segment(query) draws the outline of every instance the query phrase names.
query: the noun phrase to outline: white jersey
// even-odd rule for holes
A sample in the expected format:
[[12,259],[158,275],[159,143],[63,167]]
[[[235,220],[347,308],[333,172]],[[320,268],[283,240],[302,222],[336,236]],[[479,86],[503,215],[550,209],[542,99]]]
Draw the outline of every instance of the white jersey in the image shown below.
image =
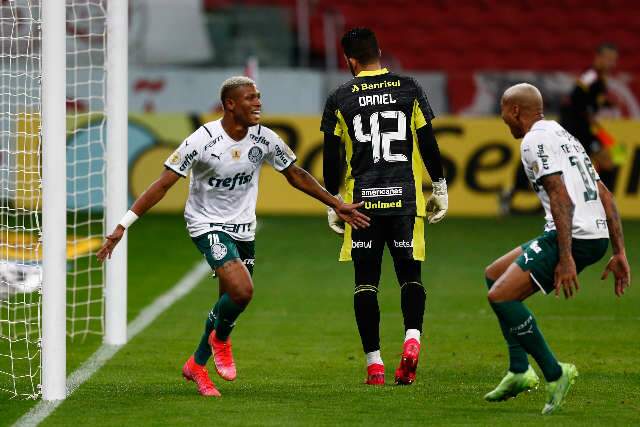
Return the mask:
[[572,228],[572,237],[582,239],[609,238],[605,212],[599,196],[597,183],[600,179],[581,143],[555,121],[549,120],[541,120],[536,122],[522,140],[521,147],[521,156],[525,171],[544,208],[546,222],[545,231],[554,230],[555,226],[551,212],[549,197],[539,180],[546,175],[561,174],[568,193],[575,207]]
[[282,171],[295,162],[296,156],[275,132],[261,125],[250,127],[246,136],[240,141],[236,141],[227,135],[221,124],[221,119],[203,125],[183,141],[173,154],[164,162],[167,168],[184,177],[190,174],[190,186],[184,214],[190,236],[196,237],[213,230],[222,231],[239,241],[254,241],[256,220],[255,211],[258,192],[258,184],[261,164],[265,161],[272,165],[277,171]]

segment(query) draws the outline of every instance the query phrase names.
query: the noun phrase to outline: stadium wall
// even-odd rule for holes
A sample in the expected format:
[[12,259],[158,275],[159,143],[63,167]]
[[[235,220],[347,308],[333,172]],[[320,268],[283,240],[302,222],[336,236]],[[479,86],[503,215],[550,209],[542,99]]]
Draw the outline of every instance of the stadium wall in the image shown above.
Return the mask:
[[[498,214],[498,193],[511,186],[520,163],[519,142],[512,138],[507,128],[499,118],[472,119],[445,117],[433,121],[447,171],[451,215],[494,216]],[[203,123],[215,119],[215,115],[155,114],[132,114],[129,123],[129,179],[131,200],[139,195],[163,171],[163,163],[184,138]],[[604,123],[609,130],[626,149],[626,161],[619,171],[615,192],[621,213],[625,218],[640,218],[640,121],[612,120]],[[298,165],[308,170],[319,180],[322,175],[322,135],[319,129],[320,117],[316,115],[300,116],[273,116],[265,116],[262,123],[276,131],[298,155]],[[269,167],[262,169],[258,213],[280,213],[322,215],[325,209],[316,201],[290,187],[282,176]],[[155,212],[182,212],[188,191],[187,179],[180,181],[175,188],[154,208]],[[540,207],[534,192],[522,191],[516,194],[513,204],[514,212],[531,213],[539,211]],[[425,192],[429,190],[428,177],[424,183]]]

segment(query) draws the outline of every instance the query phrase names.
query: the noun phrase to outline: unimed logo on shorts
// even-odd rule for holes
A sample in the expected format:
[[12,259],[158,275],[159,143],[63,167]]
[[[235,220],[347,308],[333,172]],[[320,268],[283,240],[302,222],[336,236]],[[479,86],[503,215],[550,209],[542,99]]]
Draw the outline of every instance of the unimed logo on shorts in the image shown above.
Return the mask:
[[395,196],[402,196],[402,187],[385,187],[381,188],[362,188],[362,197],[365,198],[390,197]]

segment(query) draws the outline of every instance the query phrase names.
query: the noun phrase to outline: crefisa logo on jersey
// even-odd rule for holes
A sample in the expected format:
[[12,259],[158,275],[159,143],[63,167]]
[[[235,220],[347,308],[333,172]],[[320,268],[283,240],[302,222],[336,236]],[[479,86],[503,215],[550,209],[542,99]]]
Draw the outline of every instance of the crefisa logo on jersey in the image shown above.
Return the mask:
[[197,152],[198,151],[194,150],[190,153],[187,153],[184,160],[180,166],[179,171],[184,171],[196,157],[197,156]]
[[544,149],[544,145],[540,143],[537,147],[538,149],[537,153],[536,153],[540,160],[541,160],[543,169],[548,170],[549,168],[549,156],[545,154]]
[[287,158],[287,154],[293,158],[294,154],[289,148],[286,153],[277,145],[275,147],[275,157],[279,159],[282,163],[284,167],[285,166],[288,165],[289,161]]
[[232,177],[209,177],[208,184],[212,187],[221,188],[228,188],[230,191],[235,189],[236,187],[248,184],[252,179],[253,173],[248,174],[244,172],[237,173]]
[[249,160],[253,163],[256,164],[261,160],[263,156],[263,152],[259,147],[255,146],[249,150],[248,155]]
[[269,145],[269,141],[263,136],[256,135],[252,134],[250,134],[250,139],[251,139],[256,143],[262,144],[268,147]]

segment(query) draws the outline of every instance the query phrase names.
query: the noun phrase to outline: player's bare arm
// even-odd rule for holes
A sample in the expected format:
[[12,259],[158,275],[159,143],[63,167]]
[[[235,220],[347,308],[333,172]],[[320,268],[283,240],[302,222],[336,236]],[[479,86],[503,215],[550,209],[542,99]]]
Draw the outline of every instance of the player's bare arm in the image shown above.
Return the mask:
[[[179,180],[180,176],[174,172],[169,170],[164,170],[158,179],[151,184],[138,198],[131,207],[131,211],[139,217],[141,216],[160,201],[166,194],[169,189]],[[103,245],[97,253],[97,258],[101,261],[111,257],[112,251],[124,235],[125,229],[124,225],[118,224],[111,234],[107,236]]]
[[543,187],[549,196],[552,216],[556,227],[559,253],[559,260],[555,272],[555,288],[556,296],[559,296],[561,288],[566,298],[570,298],[579,288],[576,266],[572,256],[571,248],[572,242],[572,225],[574,210],[574,205],[567,191],[564,183],[560,174],[555,174],[546,176],[541,179]]
[[612,272],[614,276],[614,293],[619,297],[623,295],[626,288],[630,286],[631,277],[630,272],[630,267],[626,255],[621,220],[612,194],[602,182],[598,180],[598,187],[599,195],[606,213],[607,223],[613,254],[606,266],[601,278],[604,281],[608,276],[609,272]]
[[281,172],[293,187],[315,198],[331,208],[333,208],[340,218],[351,225],[355,229],[368,227],[370,218],[358,211],[357,208],[362,206],[363,202],[355,204],[346,204],[336,197],[332,195],[318,183],[316,179],[305,170],[293,164]]

